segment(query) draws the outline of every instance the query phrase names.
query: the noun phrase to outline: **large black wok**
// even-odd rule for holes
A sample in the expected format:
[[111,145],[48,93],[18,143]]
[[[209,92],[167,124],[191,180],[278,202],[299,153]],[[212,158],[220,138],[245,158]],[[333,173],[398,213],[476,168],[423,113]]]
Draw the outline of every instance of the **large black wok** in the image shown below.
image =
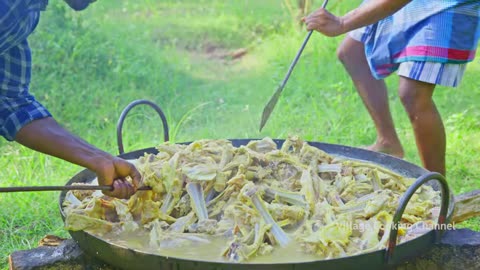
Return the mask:
[[[165,257],[127,248],[107,242],[98,237],[84,231],[69,232],[73,238],[85,252],[100,259],[113,266],[123,269],[160,269],[164,270],[177,269],[219,270],[236,269],[263,269],[287,270],[300,269],[304,270],[311,269],[384,269],[404,261],[409,258],[418,256],[440,240],[443,231],[453,212],[453,200],[447,184],[443,176],[437,173],[433,173],[406,161],[387,155],[362,149],[339,145],[316,142],[308,142],[313,146],[321,149],[327,153],[379,164],[407,177],[418,178],[416,182],[411,186],[401,198],[393,220],[394,224],[398,224],[409,200],[415,191],[423,184],[431,185],[437,190],[441,190],[442,198],[441,208],[437,227],[412,240],[396,245],[397,231],[398,226],[392,226],[389,243],[386,249],[376,251],[348,257],[326,260],[308,261],[300,263],[273,263],[269,264],[255,263],[224,263],[184,259],[172,257]],[[152,106],[158,112],[162,119],[165,133],[165,140],[168,140],[168,128],[162,111],[154,104],[145,100],[138,100],[126,107],[119,120],[117,131],[120,157],[127,159],[135,159],[147,153],[157,153],[156,149],[152,147],[131,152],[123,153],[123,146],[121,132],[124,120],[129,110],[139,104],[146,104]],[[95,178],[95,174],[88,170],[83,170],[72,178],[67,184],[90,182]],[[248,143],[251,139],[231,139],[232,144],[237,147]],[[67,191],[63,191],[60,195],[60,210],[62,218],[66,218],[62,205]],[[285,140],[274,140],[280,147]]]

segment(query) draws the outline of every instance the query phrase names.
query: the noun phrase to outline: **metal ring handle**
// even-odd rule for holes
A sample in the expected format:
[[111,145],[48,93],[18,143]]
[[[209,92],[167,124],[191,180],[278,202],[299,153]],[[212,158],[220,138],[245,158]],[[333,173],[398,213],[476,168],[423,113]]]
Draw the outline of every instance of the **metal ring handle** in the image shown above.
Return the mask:
[[447,217],[450,200],[450,191],[446,179],[440,174],[435,172],[431,172],[420,177],[410,186],[402,197],[401,197],[399,205],[394,215],[390,232],[388,244],[386,250],[386,255],[385,260],[388,265],[392,265],[393,264],[392,260],[394,251],[396,247],[397,238],[398,230],[399,223],[409,201],[416,191],[419,188],[425,183],[431,180],[436,180],[440,183],[441,189],[441,204],[440,213],[438,219],[437,225],[435,229],[435,243],[438,243],[440,241],[442,234],[442,229],[447,221]]
[[127,105],[122,112],[117,123],[117,142],[118,146],[119,154],[123,154],[124,150],[122,132],[124,122],[128,112],[136,106],[142,104],[148,105],[154,109],[158,114],[162,120],[164,135],[164,142],[169,141],[169,130],[167,121],[165,116],[163,112],[160,107],[153,102],[148,100],[140,99],[142,100],[136,100]]

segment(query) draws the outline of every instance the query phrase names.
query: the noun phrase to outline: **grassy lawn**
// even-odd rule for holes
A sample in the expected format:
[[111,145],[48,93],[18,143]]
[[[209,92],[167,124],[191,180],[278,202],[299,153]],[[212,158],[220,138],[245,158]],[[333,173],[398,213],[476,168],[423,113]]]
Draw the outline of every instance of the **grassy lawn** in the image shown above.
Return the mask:
[[[307,32],[294,25],[290,11],[279,0],[213,0],[207,1],[101,0],[84,12],[76,14],[59,1],[52,1],[30,42],[34,52],[34,71],[31,89],[35,95],[65,127],[106,151],[117,153],[115,132],[117,119],[122,109],[130,102],[137,99],[149,99],[160,105],[166,113],[171,129],[171,139],[178,142],[206,138],[257,138],[261,137],[284,138],[293,133],[309,140],[356,146],[372,143],[375,138],[374,127],[348,76],[335,55],[335,50],[342,38],[326,38],[315,32],[310,41],[266,127],[259,134],[258,127],[263,107],[282,78]],[[447,176],[454,193],[466,192],[480,187],[480,106],[479,60],[468,66],[463,82],[457,89],[439,87],[435,94],[435,100],[444,120],[447,131]],[[0,194],[0,269],[6,268],[6,257],[14,250],[33,248],[46,233],[66,236],[58,210],[58,192]],[[45,185],[62,185],[83,168],[32,151],[0,139],[0,186]],[[124,127],[124,143],[127,151],[153,146],[162,141],[161,124],[152,109],[140,107],[131,112]],[[396,88],[398,80],[395,75],[388,78],[392,110],[397,129],[405,148],[407,161],[419,164],[411,126],[397,96]],[[358,4],[359,0],[332,3],[329,10],[340,15]],[[480,231],[480,219],[473,219],[462,225]],[[232,59],[229,54],[239,49],[247,49],[248,53],[239,59]]]

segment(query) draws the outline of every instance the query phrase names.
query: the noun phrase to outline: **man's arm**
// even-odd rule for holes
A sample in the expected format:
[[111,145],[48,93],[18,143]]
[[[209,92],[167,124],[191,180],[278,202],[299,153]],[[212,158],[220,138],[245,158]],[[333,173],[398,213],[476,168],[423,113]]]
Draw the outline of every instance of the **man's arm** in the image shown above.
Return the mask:
[[307,30],[315,30],[329,36],[337,36],[358,28],[375,23],[382,19],[383,19],[399,10],[410,2],[412,0],[371,0],[341,17],[338,17],[321,8],[317,10],[305,18],[304,21],[307,25]]
[[[132,164],[120,158],[111,155],[91,145],[62,128],[57,123],[53,118],[48,117],[39,120],[35,120],[24,126],[18,131],[15,137],[16,141],[32,149],[70,162],[84,167],[94,171],[97,175],[100,185],[113,185],[114,188],[112,192],[104,192],[105,194],[121,198],[128,198],[135,192],[141,181],[141,175]],[[133,188],[125,179],[129,175],[133,181]]]

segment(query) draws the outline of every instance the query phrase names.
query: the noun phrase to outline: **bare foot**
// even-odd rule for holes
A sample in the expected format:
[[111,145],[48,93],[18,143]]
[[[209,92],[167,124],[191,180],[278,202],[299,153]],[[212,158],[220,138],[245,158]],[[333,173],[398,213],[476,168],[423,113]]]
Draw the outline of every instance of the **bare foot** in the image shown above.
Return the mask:
[[404,156],[404,152],[402,147],[400,144],[396,145],[392,145],[384,144],[378,142],[372,145],[363,147],[364,149],[372,151],[379,152],[394,156],[399,158],[403,158]]

